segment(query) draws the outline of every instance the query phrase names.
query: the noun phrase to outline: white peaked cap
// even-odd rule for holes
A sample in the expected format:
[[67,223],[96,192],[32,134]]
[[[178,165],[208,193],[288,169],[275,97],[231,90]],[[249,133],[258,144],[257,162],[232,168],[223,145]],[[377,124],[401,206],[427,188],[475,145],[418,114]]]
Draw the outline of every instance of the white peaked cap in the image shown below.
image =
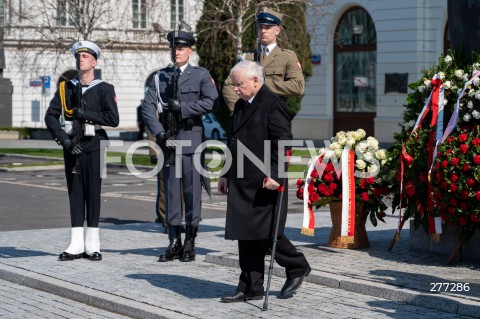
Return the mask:
[[79,41],[75,43],[74,43],[71,49],[72,54],[75,55],[80,52],[86,52],[92,55],[97,59],[100,57],[100,49],[95,43],[88,41]]

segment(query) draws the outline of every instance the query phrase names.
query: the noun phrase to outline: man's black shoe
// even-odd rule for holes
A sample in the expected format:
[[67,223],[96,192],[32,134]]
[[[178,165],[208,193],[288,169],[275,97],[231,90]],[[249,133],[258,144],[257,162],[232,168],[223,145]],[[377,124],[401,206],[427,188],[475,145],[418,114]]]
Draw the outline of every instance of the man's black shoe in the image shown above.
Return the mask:
[[293,293],[299,289],[303,282],[304,278],[308,276],[311,272],[311,268],[309,267],[305,272],[304,274],[299,277],[291,279],[287,279],[281,291],[280,295],[283,297]]
[[92,261],[101,261],[102,259],[102,255],[100,253],[96,252],[93,253],[89,255],[86,253],[83,254],[83,258],[88,259]]
[[84,253],[76,254],[71,254],[66,252],[62,252],[59,256],[58,260],[61,261],[70,261],[76,259],[82,258],[83,254]]
[[224,296],[221,298],[221,302],[225,303],[229,303],[245,301],[252,300],[259,300],[263,299],[263,293],[259,294],[260,293],[254,294],[246,294],[242,292],[238,291],[237,291],[232,295],[228,295]]

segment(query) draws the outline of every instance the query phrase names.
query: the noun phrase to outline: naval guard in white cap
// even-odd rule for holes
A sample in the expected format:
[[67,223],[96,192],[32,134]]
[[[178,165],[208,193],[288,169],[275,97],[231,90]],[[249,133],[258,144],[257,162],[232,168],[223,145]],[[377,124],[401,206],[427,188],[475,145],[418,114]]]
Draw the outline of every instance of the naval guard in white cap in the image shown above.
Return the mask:
[[[102,126],[116,127],[119,123],[119,117],[114,86],[94,77],[94,70],[97,64],[97,60],[100,56],[100,49],[95,43],[88,41],[77,41],[70,50],[76,59],[79,78],[61,82],[50,104],[45,116],[45,122],[54,140],[63,147],[64,151],[65,172],[67,183],[70,207],[71,225],[71,241],[68,247],[59,257],[59,261],[68,261],[84,257],[93,261],[101,260],[99,233],[99,227],[101,182],[100,159],[103,154],[100,148],[100,141],[109,139]],[[64,130],[64,121],[70,121],[74,124],[72,129]],[[84,223],[86,219],[87,228],[84,235]]]

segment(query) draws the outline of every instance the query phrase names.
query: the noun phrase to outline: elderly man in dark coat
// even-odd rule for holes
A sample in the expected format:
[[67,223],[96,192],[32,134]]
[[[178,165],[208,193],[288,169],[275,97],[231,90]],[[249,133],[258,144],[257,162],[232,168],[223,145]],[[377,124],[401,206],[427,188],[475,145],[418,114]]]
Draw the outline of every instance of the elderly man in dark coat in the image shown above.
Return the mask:
[[[263,68],[253,61],[241,61],[231,70],[230,75],[235,91],[240,98],[235,105],[231,120],[229,147],[232,154],[232,165],[228,172],[219,180],[218,188],[221,193],[228,193],[225,239],[238,240],[241,273],[235,294],[222,297],[221,302],[236,302],[262,298],[264,291],[264,260],[267,252],[272,246],[278,193],[277,189],[286,175],[284,161],[279,161],[279,152],[285,155],[285,149],[279,149],[280,140],[287,141],[292,139],[290,118],[285,103],[282,98],[274,94],[264,85]],[[296,249],[284,234],[284,230],[287,214],[287,199],[282,204],[275,259],[280,266],[285,267],[287,280],[281,291],[282,297],[291,294],[299,288],[311,269],[304,255]],[[242,152],[246,154],[250,152],[263,163],[271,163],[270,171],[266,165],[262,168],[253,157],[244,159],[244,165],[238,162],[237,154],[243,156]],[[264,141],[271,141],[271,148],[265,147]],[[284,192],[288,194],[286,182]]]

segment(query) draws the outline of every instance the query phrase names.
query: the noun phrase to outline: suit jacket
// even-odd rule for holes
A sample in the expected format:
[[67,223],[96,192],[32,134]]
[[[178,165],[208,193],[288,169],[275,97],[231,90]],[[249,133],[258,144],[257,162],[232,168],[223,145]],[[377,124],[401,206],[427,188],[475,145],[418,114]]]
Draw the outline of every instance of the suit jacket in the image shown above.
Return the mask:
[[[228,146],[232,155],[232,165],[225,176],[228,180],[228,190],[225,238],[237,240],[254,240],[265,239],[273,237],[275,212],[277,204],[278,191],[263,189],[263,180],[267,175],[248,158],[244,158],[244,174],[242,178],[237,158],[240,142],[258,158],[264,163],[267,157],[271,157],[271,170],[268,175],[283,185],[284,179],[278,177],[278,167],[279,163],[278,144],[280,140],[292,140],[290,117],[284,100],[270,91],[267,87],[263,85],[246,111],[244,109],[245,100],[238,100],[231,118],[230,135]],[[285,192],[281,212],[281,221],[279,225],[279,236],[283,235],[287,212],[287,205],[288,183],[285,183]],[[271,140],[271,148],[269,152],[265,152],[264,141]],[[283,171],[287,170],[285,164]],[[284,153],[287,150],[279,150]]]
[[[284,98],[291,96],[301,96],[304,92],[305,82],[300,63],[294,51],[279,48],[278,45],[264,58],[260,57],[260,65],[264,67],[265,81],[266,86],[270,89],[270,91]],[[222,94],[231,112],[238,98],[238,97],[233,88],[233,84],[229,76],[225,81]],[[252,52],[244,54],[243,59],[254,61],[254,53]]]
[[[185,140],[191,142],[191,146],[182,148],[182,154],[192,154],[198,146],[202,143],[203,131],[204,130],[201,115],[214,112],[218,109],[218,94],[212,78],[209,72],[205,68],[188,65],[184,71],[183,71],[178,80],[179,99],[181,103],[181,120],[177,125],[178,131],[177,140]],[[166,130],[158,119],[158,102],[157,93],[154,80],[152,80],[146,93],[142,107],[142,114],[145,124],[154,137],[155,136]],[[166,104],[173,93],[172,76],[174,69],[173,67],[168,67],[158,70],[160,97]],[[164,144],[159,146],[165,151],[167,151]]]
[[[94,80],[83,93],[82,98],[85,109],[85,123],[89,124],[116,127],[119,123],[119,117],[114,86],[106,82],[98,80]],[[46,112],[45,119],[46,125],[55,141],[60,145],[65,140],[72,137],[67,134],[61,126],[59,119],[62,113],[62,108],[59,89],[57,90]],[[105,131],[102,129],[96,131],[95,136],[85,136],[81,144],[85,152],[100,150],[100,140],[109,140]],[[65,88],[66,106],[70,110],[77,106],[77,94],[76,79],[66,82]],[[66,116],[66,120],[75,120]]]

